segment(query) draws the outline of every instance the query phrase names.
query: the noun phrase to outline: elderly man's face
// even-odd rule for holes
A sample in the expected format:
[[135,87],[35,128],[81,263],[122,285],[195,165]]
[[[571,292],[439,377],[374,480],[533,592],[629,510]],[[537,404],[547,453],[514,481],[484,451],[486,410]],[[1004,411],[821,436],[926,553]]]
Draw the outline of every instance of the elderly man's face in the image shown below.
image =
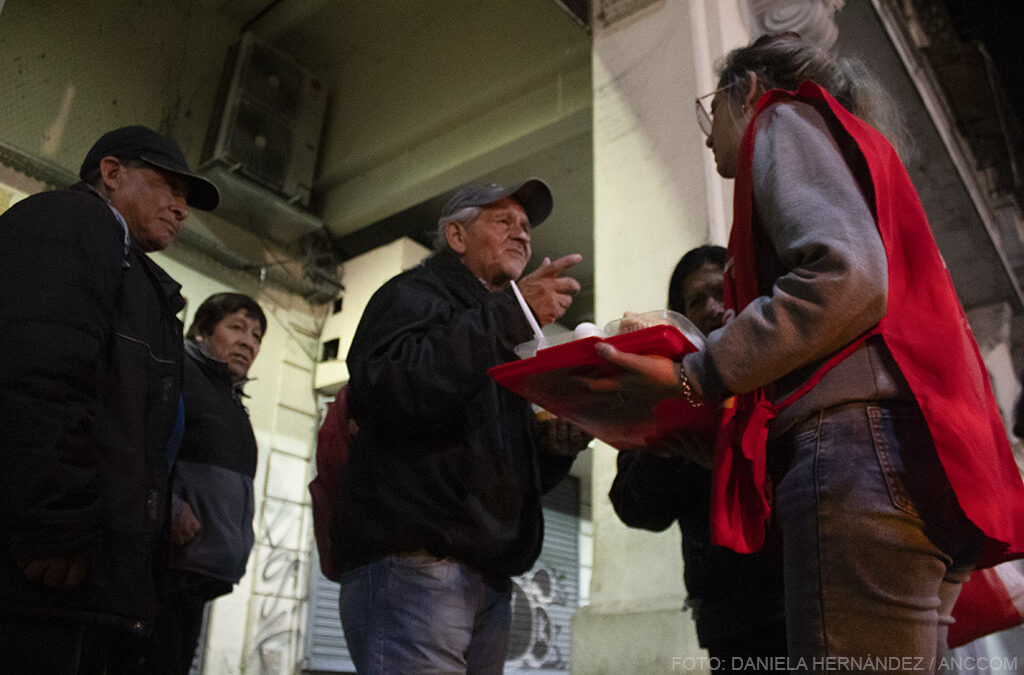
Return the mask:
[[109,192],[111,202],[125,218],[132,238],[141,249],[148,252],[162,250],[171,244],[179,234],[189,211],[186,201],[189,186],[183,178],[173,173],[143,165],[138,166],[121,163],[116,188]]
[[493,290],[503,287],[508,281],[518,279],[522,274],[532,254],[530,239],[531,226],[522,206],[511,198],[504,198],[483,208],[477,220],[468,226],[453,224],[458,230],[454,239],[449,238],[453,248],[461,257],[464,264]]

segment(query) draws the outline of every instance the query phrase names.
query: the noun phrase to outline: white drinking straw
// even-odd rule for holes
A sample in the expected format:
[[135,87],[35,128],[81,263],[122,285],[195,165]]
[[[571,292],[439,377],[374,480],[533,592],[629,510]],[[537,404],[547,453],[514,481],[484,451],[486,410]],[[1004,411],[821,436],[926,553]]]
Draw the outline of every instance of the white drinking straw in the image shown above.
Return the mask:
[[515,295],[526,318],[537,339],[537,349],[543,349],[546,345],[546,339],[530,308],[524,298],[514,281],[510,281],[511,286]]

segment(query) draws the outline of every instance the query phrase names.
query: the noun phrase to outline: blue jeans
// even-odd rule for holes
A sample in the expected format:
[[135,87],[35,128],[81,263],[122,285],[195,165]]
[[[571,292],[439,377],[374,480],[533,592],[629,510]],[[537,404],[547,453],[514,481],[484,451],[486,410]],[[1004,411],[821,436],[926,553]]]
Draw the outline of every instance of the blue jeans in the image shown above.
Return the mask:
[[888,405],[851,405],[823,411],[773,443],[771,453],[792,453],[789,470],[776,488],[776,512],[783,535],[787,633],[791,666],[802,672],[842,670],[843,658],[852,658],[845,670],[929,673],[944,653],[952,607],[981,547],[981,533],[963,516],[937,458],[923,415],[914,404],[895,403]]
[[389,556],[346,572],[341,577],[340,614],[347,644],[358,673],[362,675],[464,673],[482,674],[503,672],[509,637],[511,582],[507,579],[489,582],[481,572],[451,559],[441,559],[419,553]]

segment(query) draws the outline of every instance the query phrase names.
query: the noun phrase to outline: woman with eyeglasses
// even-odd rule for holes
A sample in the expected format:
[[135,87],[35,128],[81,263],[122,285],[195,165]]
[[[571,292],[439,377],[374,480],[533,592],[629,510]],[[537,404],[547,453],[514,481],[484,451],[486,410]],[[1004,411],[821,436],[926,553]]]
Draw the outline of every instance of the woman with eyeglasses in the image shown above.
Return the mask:
[[765,36],[726,56],[708,112],[697,99],[698,119],[722,177],[735,178],[734,215],[726,267],[727,325],[709,335],[707,348],[678,362],[621,353],[604,344],[598,347],[605,358],[627,369],[617,386],[672,388],[695,404],[722,406],[723,424],[716,451],[712,512],[714,541],[745,553],[761,548],[767,526],[780,527],[784,543],[786,617],[790,668],[811,671],[835,669],[841,657],[852,671],[935,671],[945,650],[950,611],[973,566],[1024,555],[1024,491],[981,358],[911,182],[890,142],[876,129],[888,103],[862,70],[791,33]]

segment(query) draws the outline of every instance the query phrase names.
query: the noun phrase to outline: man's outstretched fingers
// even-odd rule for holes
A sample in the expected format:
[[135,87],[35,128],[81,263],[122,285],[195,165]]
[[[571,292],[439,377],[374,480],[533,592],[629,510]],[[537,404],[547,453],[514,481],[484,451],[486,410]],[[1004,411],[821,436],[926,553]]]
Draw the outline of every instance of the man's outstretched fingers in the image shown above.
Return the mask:
[[542,268],[546,265],[550,266],[554,276],[558,275],[582,261],[582,254],[574,253],[562,257],[554,261],[550,261],[546,256],[541,266]]

